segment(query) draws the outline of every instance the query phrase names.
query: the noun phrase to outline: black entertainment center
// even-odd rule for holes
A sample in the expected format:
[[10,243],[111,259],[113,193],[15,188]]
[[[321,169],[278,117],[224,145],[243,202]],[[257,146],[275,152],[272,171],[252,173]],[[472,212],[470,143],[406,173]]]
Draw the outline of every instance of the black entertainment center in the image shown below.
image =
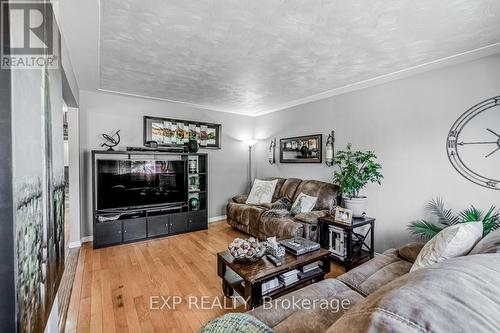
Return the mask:
[[153,151],[92,151],[93,199],[93,246],[97,248],[163,236],[172,235],[191,231],[207,229],[208,225],[207,209],[208,197],[208,155],[200,153],[173,153]]

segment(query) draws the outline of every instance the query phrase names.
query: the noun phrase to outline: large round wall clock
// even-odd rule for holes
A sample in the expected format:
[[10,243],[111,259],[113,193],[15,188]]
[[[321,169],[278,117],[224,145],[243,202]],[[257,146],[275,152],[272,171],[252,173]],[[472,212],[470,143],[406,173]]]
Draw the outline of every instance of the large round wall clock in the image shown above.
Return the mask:
[[447,152],[449,160],[457,171],[467,179],[474,183],[490,189],[500,190],[500,96],[496,96],[475,105],[469,109],[455,121],[447,136]]

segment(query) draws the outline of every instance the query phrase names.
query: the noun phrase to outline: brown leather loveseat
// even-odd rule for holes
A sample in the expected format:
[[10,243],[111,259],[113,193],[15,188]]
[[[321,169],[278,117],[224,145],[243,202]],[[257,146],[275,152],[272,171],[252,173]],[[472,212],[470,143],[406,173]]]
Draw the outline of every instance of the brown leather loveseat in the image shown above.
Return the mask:
[[231,199],[227,206],[227,222],[232,226],[242,231],[261,239],[274,236],[279,238],[284,237],[293,237],[297,236],[316,241],[318,228],[318,218],[327,215],[330,209],[335,205],[339,191],[338,186],[334,184],[313,180],[303,180],[295,178],[270,178],[273,179],[278,179],[272,201],[273,202],[283,197],[288,197],[293,203],[298,195],[302,193],[319,198],[312,212],[304,213],[300,213],[294,216],[289,215],[277,217],[263,215],[263,213],[271,208],[272,204],[265,204],[255,205],[245,204],[248,194],[237,195]]

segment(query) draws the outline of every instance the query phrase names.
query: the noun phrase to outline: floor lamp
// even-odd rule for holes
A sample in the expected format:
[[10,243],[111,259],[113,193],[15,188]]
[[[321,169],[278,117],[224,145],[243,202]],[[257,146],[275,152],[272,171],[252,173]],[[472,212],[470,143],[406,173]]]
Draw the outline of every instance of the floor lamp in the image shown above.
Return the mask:
[[249,151],[249,158],[248,177],[249,191],[251,190],[252,186],[252,148],[257,142],[257,140],[253,139],[243,141],[248,145]]

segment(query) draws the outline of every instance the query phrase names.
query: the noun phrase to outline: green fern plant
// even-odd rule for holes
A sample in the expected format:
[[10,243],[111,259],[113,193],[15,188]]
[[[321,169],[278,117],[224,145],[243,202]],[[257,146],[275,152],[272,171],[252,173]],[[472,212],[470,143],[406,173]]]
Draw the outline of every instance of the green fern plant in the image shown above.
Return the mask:
[[495,206],[491,206],[489,210],[485,212],[476,208],[473,206],[462,211],[455,215],[452,210],[446,208],[443,200],[438,197],[429,202],[426,207],[436,218],[437,222],[430,222],[423,219],[410,222],[408,226],[408,229],[411,234],[426,240],[430,239],[446,227],[460,223],[472,222],[479,221],[483,223],[483,236],[500,227],[500,211],[496,210]]
[[376,154],[372,151],[356,151],[352,150],[352,144],[348,143],[345,151],[341,150],[337,151],[334,162],[337,169],[334,173],[334,183],[338,184],[343,195],[347,196],[349,198],[355,198],[359,197],[359,191],[369,183],[376,183],[380,184],[383,177],[381,173],[382,166],[378,163]]

